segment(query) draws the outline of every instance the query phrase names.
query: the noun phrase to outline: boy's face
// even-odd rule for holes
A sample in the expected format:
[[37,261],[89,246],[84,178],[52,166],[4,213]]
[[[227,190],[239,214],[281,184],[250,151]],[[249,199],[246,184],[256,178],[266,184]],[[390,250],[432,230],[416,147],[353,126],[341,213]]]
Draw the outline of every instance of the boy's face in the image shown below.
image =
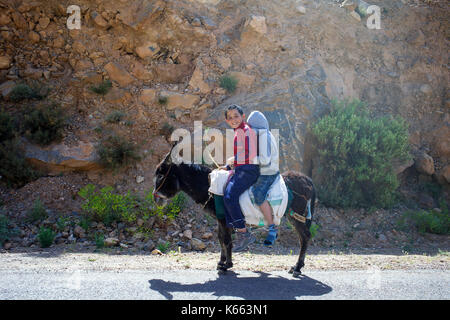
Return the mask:
[[238,110],[232,109],[234,110],[231,110],[227,111],[227,114],[226,121],[229,126],[234,129],[238,128],[244,120],[245,118],[245,114],[241,115]]

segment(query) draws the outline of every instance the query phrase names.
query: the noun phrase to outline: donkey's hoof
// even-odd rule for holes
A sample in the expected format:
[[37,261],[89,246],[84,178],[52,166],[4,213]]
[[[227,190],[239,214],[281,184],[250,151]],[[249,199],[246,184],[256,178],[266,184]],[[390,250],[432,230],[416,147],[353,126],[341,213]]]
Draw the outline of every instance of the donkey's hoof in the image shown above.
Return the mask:
[[224,266],[226,265],[217,265],[217,270],[219,271],[226,272],[227,270],[228,269]]
[[296,266],[294,266],[289,270],[289,274],[293,274],[294,275],[292,276],[297,278],[302,274],[300,270],[296,270]]
[[226,275],[227,273],[227,269],[218,269],[218,275]]
[[217,266],[217,270],[219,270],[228,271],[226,270],[233,267],[233,263],[221,263],[219,262]]
[[294,278],[298,278],[302,275],[301,271],[293,271],[293,276]]

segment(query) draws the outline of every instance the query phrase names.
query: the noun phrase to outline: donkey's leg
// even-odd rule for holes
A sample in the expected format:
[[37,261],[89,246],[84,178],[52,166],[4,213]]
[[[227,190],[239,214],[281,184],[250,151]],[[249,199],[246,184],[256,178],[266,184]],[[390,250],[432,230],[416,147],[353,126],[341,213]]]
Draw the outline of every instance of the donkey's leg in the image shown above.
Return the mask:
[[306,253],[311,235],[309,229],[306,225],[307,224],[301,224],[302,234],[302,246],[300,252],[298,261],[296,266],[297,266],[296,270],[294,270],[293,274],[295,278],[295,276],[299,276],[301,273],[301,268],[303,268],[305,264],[305,259]]
[[300,249],[299,257],[297,263],[290,269],[289,273],[292,273],[295,278],[301,275],[301,269],[304,265],[304,262],[309,241],[311,235],[309,229],[304,222],[302,223],[289,216],[288,216],[291,222],[294,226],[298,235],[299,239]]
[[221,255],[220,260],[217,266],[217,270],[225,272],[229,268],[233,267],[232,258],[232,240],[231,235],[232,229],[226,226],[225,219],[218,219],[218,236],[221,247]]
[[218,264],[218,269],[225,264],[226,260],[226,254],[225,237],[225,233],[226,233],[224,224],[222,220],[218,219],[218,238],[220,243],[221,249],[221,253],[220,260]]

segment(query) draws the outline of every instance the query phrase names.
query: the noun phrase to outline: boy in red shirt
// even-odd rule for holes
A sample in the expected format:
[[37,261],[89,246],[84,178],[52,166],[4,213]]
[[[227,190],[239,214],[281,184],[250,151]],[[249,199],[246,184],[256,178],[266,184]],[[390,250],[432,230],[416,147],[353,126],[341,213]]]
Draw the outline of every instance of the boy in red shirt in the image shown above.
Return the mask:
[[231,178],[225,190],[224,197],[225,216],[227,225],[236,229],[237,233],[237,240],[236,244],[233,248],[233,252],[239,252],[245,250],[249,244],[253,243],[256,239],[247,229],[245,225],[245,218],[241,210],[239,202],[239,198],[242,193],[255,183],[260,174],[259,165],[257,165],[257,139],[255,131],[245,122],[245,115],[240,107],[236,105],[230,105],[225,112],[226,123],[235,130],[234,143],[234,174]]

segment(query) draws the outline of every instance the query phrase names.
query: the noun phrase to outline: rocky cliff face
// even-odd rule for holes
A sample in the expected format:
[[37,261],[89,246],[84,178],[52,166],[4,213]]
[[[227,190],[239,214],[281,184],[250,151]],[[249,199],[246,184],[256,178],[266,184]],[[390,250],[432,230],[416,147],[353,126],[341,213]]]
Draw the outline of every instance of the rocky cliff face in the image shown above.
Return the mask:
[[[118,0],[40,1],[0,0],[0,87],[3,105],[10,110],[19,110],[21,106],[8,101],[8,95],[16,84],[25,80],[37,80],[51,87],[49,98],[59,102],[71,119],[62,142],[43,149],[28,147],[29,158],[37,164],[44,162],[51,172],[87,170],[91,179],[106,184],[136,176],[140,182],[128,182],[134,188],[150,188],[154,167],[170,147],[160,132],[163,126],[193,128],[193,120],[202,120],[209,126],[223,127],[223,108],[230,103],[241,104],[248,113],[255,108],[266,114],[272,127],[281,130],[281,164],[284,169],[300,170],[312,175],[314,164],[307,132],[308,124],[329,108],[331,99],[360,98],[379,114],[388,113],[406,118],[410,125],[410,142],[415,155],[417,172],[429,179],[434,179],[447,188],[450,181],[449,155],[450,151],[448,73],[449,6],[446,1],[407,1],[373,0],[369,3],[381,7],[381,29],[368,29],[365,16],[354,11],[360,1],[304,0],[271,1],[261,0],[230,1],[210,0],[160,1],[144,0]],[[145,157],[135,167],[121,173],[122,177],[103,175],[95,165],[94,144],[108,131],[114,131],[140,147]],[[69,30],[67,7],[72,4],[80,6],[81,26],[80,30]],[[239,80],[236,91],[232,95],[219,86],[219,79],[228,73]],[[126,113],[126,121],[118,124],[105,124],[105,118],[112,110],[120,110]],[[103,98],[88,89],[108,79],[112,81],[113,87]],[[161,96],[168,98],[167,103],[161,103]],[[412,164],[399,168],[399,173]]]

